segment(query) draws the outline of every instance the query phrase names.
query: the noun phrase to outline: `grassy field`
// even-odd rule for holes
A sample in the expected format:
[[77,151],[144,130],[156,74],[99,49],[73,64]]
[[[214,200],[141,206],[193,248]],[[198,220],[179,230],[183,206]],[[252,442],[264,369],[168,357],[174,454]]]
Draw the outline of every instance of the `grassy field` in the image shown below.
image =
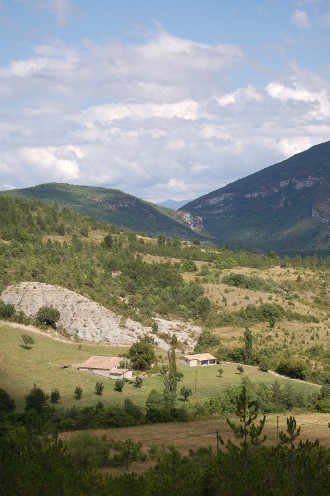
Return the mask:
[[[184,423],[156,424],[113,429],[102,429],[91,431],[94,436],[106,436],[108,440],[112,439],[117,441],[129,438],[142,443],[142,451],[147,454],[150,448],[155,447],[162,449],[172,445],[183,454],[187,454],[191,448],[195,450],[202,447],[211,447],[216,450],[218,432],[225,442],[229,439],[235,441],[232,432],[224,419],[213,419]],[[328,424],[329,420],[329,414],[300,414],[295,416],[298,426],[301,426],[301,433],[298,439],[314,441],[318,439],[323,446],[330,446],[330,440]],[[277,444],[277,415],[268,415],[264,430],[267,437],[265,444]],[[141,474],[155,463],[149,459],[144,463],[136,462],[131,465],[130,470]],[[69,432],[59,435],[64,440],[72,443],[79,442],[79,433]],[[278,415],[278,431],[286,431],[286,423],[287,415]],[[103,472],[109,472],[117,474],[126,472],[125,468],[102,469]],[[238,419],[230,419],[237,423]]]
[[[83,395],[78,406],[88,406],[96,404],[100,397],[95,395],[95,383],[101,381],[105,385],[101,401],[106,405],[123,403],[125,398],[129,398],[143,407],[151,389],[163,390],[163,380],[161,376],[148,377],[144,379],[143,386],[139,389],[130,384],[126,383],[122,393],[114,392],[114,381],[91,375],[77,370],[77,366],[92,355],[117,355],[127,351],[127,348],[100,344],[74,343],[66,343],[57,341],[47,336],[27,331],[24,327],[20,328],[3,323],[0,326],[0,384],[15,400],[19,409],[24,408],[24,396],[30,391],[34,383],[49,393],[55,388],[59,389],[61,396],[59,407],[69,407],[77,403],[73,396],[74,389],[78,384],[83,390]],[[184,373],[184,378],[178,385],[178,390],[184,385],[191,387],[193,391],[192,401],[209,399],[220,394],[222,390],[231,385],[239,385],[242,377],[237,372],[237,365],[232,363],[224,363],[220,365],[224,369],[223,378],[218,377],[218,367],[190,368],[179,364],[178,368]],[[244,366],[244,375],[250,378],[253,383],[268,382],[273,382],[276,378],[269,373],[261,372],[256,367]],[[35,343],[31,349],[24,349],[21,336],[24,332],[34,337]],[[319,387],[295,382],[295,387],[315,391]],[[164,359],[165,355],[163,351],[157,351],[159,359]],[[71,365],[71,367],[63,369],[63,365]],[[288,379],[279,379],[281,383]]]

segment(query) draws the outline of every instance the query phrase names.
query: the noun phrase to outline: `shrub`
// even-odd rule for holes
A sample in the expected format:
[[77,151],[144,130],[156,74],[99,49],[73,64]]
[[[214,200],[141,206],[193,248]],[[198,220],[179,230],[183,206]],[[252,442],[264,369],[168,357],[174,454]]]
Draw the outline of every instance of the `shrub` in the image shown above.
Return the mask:
[[195,347],[194,350],[196,353],[200,353],[220,344],[220,341],[218,337],[214,335],[208,330],[204,330],[199,336]]
[[15,306],[11,304],[5,304],[1,299],[0,301],[0,318],[7,319],[9,319],[14,316],[15,312]]
[[81,387],[80,386],[76,386],[76,387],[74,391],[74,396],[76,400],[80,400],[82,396],[83,391]]
[[34,339],[29,335],[27,334],[22,334],[21,337],[24,343],[24,348],[27,349],[35,343]]
[[135,380],[135,387],[140,388],[142,387],[143,379],[141,377],[137,376]]
[[293,357],[281,360],[275,371],[278,373],[289,377],[301,379],[305,379],[307,374],[308,367],[306,363],[301,359]]
[[103,383],[99,382],[97,382],[95,386],[95,394],[99,395],[103,395],[102,394],[104,387]]
[[58,390],[59,389],[54,389],[51,394],[50,397],[50,402],[54,404],[57,404],[59,402],[60,398],[60,394]]
[[41,324],[45,324],[51,326],[55,328],[57,322],[60,318],[60,311],[53,307],[43,306],[41,307],[40,307],[36,315],[36,322]]
[[114,386],[114,390],[120,392],[122,392],[123,389],[125,384],[123,380],[117,379],[115,382]]

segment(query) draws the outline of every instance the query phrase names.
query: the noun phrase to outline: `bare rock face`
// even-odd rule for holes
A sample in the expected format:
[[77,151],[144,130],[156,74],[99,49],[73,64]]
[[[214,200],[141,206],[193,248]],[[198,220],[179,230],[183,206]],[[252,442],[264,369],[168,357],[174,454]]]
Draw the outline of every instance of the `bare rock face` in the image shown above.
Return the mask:
[[[129,318],[126,319],[117,315],[96,302],[63,287],[36,282],[24,282],[7,287],[3,292],[1,298],[4,302],[14,304],[17,310],[22,310],[26,315],[34,317],[41,306],[51,306],[57,308],[60,312],[60,318],[59,323],[73,336],[77,335],[81,339],[90,341],[103,342],[120,345],[130,345],[138,340],[142,335],[151,333],[151,328]],[[197,330],[187,327],[180,337],[187,342],[190,348],[193,344],[192,332]],[[164,349],[168,349],[169,345],[159,337],[154,336],[155,344]],[[177,326],[174,322],[172,327],[174,333]]]

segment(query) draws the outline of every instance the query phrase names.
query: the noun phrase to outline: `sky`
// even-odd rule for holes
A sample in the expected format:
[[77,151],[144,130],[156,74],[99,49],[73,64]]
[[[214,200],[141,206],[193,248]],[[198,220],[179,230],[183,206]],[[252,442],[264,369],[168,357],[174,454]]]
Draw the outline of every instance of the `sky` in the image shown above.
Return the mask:
[[47,182],[59,182],[115,188],[150,201],[193,199],[330,139],[330,1],[320,0],[29,0],[0,0],[0,190],[28,187]]

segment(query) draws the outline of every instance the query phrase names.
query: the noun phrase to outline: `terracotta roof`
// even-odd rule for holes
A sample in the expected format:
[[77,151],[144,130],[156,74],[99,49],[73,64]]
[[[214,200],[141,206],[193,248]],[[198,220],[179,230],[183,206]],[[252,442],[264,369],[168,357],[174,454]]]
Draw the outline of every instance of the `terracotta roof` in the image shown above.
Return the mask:
[[131,369],[117,369],[119,368],[115,369],[112,372],[111,370],[111,374],[116,375],[121,375],[128,371],[129,370]]
[[120,357],[100,356],[92,356],[84,362],[80,364],[79,368],[86,368],[95,369],[110,370],[117,365],[124,359]]
[[201,361],[208,360],[216,360],[216,357],[215,357],[209,353],[203,353],[201,354],[187,355],[182,358],[184,358],[188,360],[197,360]]

